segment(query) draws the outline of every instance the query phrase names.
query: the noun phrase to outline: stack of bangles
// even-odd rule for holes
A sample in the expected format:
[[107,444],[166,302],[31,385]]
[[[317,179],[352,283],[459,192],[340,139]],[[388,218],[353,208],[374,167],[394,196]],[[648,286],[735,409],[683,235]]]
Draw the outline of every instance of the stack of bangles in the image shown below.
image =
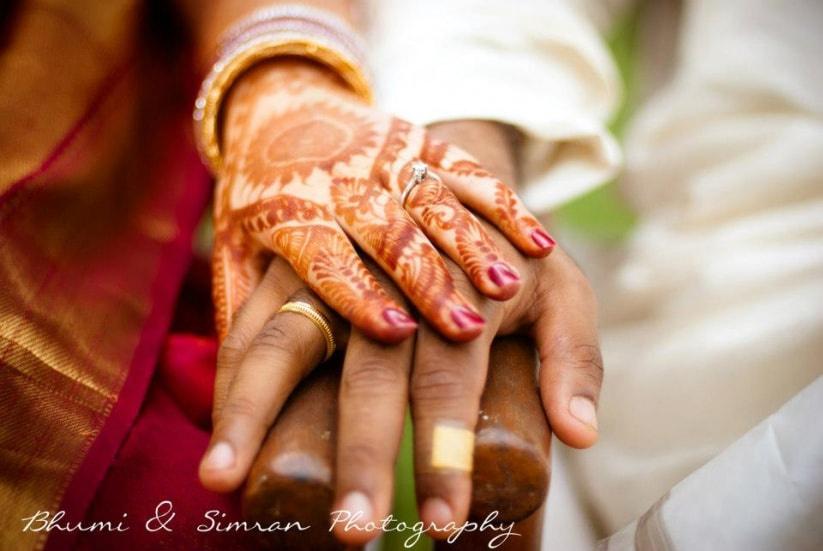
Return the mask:
[[278,56],[294,56],[306,58],[331,68],[364,100],[371,104],[372,96],[370,80],[365,69],[364,47],[356,33],[342,20],[326,12],[299,5],[288,4],[258,10],[229,28],[224,34],[218,49],[217,59],[201,86],[193,114],[196,142],[202,159],[214,174],[219,174],[222,166],[219,133],[219,123],[222,101],[237,78],[255,64]]

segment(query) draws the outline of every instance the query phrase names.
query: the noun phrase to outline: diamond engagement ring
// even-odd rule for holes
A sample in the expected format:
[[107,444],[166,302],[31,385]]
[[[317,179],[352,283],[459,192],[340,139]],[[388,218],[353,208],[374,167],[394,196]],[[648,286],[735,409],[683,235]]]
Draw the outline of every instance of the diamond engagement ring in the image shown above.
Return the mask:
[[406,185],[401,194],[400,201],[401,207],[405,207],[405,204],[413,188],[425,180],[428,174],[428,166],[422,162],[414,162],[411,167],[412,171],[411,175]]

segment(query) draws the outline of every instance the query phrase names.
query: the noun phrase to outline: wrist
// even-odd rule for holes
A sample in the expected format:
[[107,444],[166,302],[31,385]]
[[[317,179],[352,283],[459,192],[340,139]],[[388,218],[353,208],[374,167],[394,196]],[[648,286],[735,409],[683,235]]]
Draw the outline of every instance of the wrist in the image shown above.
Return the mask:
[[254,110],[258,102],[264,102],[272,95],[287,87],[296,93],[289,94],[297,98],[300,94],[313,90],[321,90],[325,93],[347,96],[354,102],[359,98],[352,92],[350,87],[331,69],[308,59],[293,57],[282,57],[259,63],[238,77],[224,101],[222,132],[223,141],[233,121],[246,120],[246,117],[232,117],[233,112]]
[[[331,69],[310,59],[295,57],[280,57],[264,61],[255,65],[239,76],[225,100],[227,111],[231,109],[232,104],[237,96],[247,96],[253,101],[262,99],[283,88],[288,87],[293,90],[303,91],[313,89],[321,89],[329,92],[346,93],[351,93],[351,88]],[[235,91],[246,87],[244,94],[236,94]]]
[[[289,4],[259,10],[235,24],[224,33],[216,60],[202,84],[196,101],[193,116],[198,148],[205,162],[215,174],[220,171],[222,165],[219,124],[226,97],[241,76],[267,60],[278,58],[304,58],[328,66],[358,95],[368,102],[372,99],[368,75],[365,69],[363,44],[346,23],[328,13],[303,6]],[[313,85],[328,85],[329,79],[315,80]]]

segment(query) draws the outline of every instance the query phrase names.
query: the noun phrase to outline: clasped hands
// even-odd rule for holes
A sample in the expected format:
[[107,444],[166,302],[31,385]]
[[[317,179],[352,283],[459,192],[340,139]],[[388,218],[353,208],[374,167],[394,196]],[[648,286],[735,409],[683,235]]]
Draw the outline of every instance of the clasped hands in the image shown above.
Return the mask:
[[[471,494],[470,471],[433,465],[433,435],[438,425],[474,430],[493,337],[519,332],[531,336],[539,350],[539,390],[553,432],[568,445],[587,448],[597,439],[596,405],[602,374],[596,327],[596,305],[587,280],[552,239],[511,190],[469,154],[419,128],[364,105],[327,70],[307,62],[276,60],[253,68],[239,80],[227,100],[223,123],[225,170],[219,178],[215,202],[214,295],[222,344],[219,352],[211,442],[199,469],[203,485],[215,491],[233,491],[244,481],[271,425],[294,387],[324,358],[326,342],[311,321],[293,312],[277,312],[286,301],[307,302],[329,319],[344,357],[339,402],[335,508],[361,513],[362,524],[390,513],[392,481],[407,402],[412,401],[416,484],[422,522],[439,526],[466,520]],[[473,142],[475,150],[511,179],[511,159],[503,153],[501,133],[490,123],[458,123],[442,128],[460,140]],[[413,163],[423,160],[434,174],[413,188],[404,205],[399,202]],[[376,533],[339,530],[335,536],[352,545],[370,540]]]

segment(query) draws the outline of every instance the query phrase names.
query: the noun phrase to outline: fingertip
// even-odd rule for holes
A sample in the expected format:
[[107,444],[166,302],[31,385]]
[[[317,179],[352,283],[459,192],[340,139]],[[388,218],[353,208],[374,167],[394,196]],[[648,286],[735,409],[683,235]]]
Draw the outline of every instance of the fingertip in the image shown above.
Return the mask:
[[408,313],[401,309],[393,307],[390,307],[383,310],[382,315],[383,320],[388,323],[392,327],[402,331],[406,331],[406,337],[407,336],[416,330],[417,326],[416,322]]
[[548,232],[541,228],[530,230],[529,239],[533,245],[528,252],[531,256],[541,258],[547,256],[553,251],[557,244]]
[[505,302],[515,297],[520,289],[520,284],[515,284],[502,289],[489,289],[484,287],[480,289],[481,293],[487,298],[499,302]]
[[555,432],[559,440],[569,447],[576,449],[587,449],[594,446],[597,442],[599,435],[597,431],[587,427],[582,428],[578,428],[556,431]]
[[394,307],[389,307],[384,309],[376,316],[366,318],[363,323],[357,327],[367,336],[372,339],[389,344],[396,344],[411,336],[418,328],[417,322],[408,314],[404,310]]
[[377,531],[373,531],[361,530],[357,528],[348,529],[342,525],[336,525],[333,530],[333,534],[336,539],[348,546],[361,546],[365,545],[377,536]]
[[485,319],[477,312],[465,306],[458,306],[451,309],[450,316],[452,321],[456,327],[448,336],[458,342],[464,342],[472,340],[481,334],[485,326]]
[[596,406],[590,398],[583,396],[574,396],[564,405],[559,405],[549,408],[549,421],[556,436],[565,444],[573,448],[580,449],[590,448],[598,441],[599,431],[596,413]]
[[571,397],[569,404],[569,413],[580,423],[596,431],[598,430],[596,407],[593,400],[585,396],[578,396]]
[[374,508],[372,502],[368,496],[362,492],[352,491],[344,496],[335,512],[346,514],[347,522],[334,523],[333,532],[337,539],[349,545],[363,545],[373,539],[380,532],[377,528],[374,516]]
[[495,300],[501,301],[510,299],[519,291],[521,284],[520,274],[511,266],[503,262],[494,262],[486,271],[487,280],[481,289],[484,295]]
[[199,475],[199,478],[202,486],[207,490],[217,493],[229,493],[237,489],[240,485],[240,481],[237,477],[227,476],[223,473],[211,472],[205,471],[201,468]]
[[433,497],[425,500],[419,511],[420,518],[426,528],[431,530],[430,535],[436,538],[446,536],[449,532],[445,529],[448,524],[456,521],[451,507],[444,499],[437,497]]
[[237,459],[233,447],[226,442],[218,441],[207,451],[200,463],[198,471],[198,475],[202,485],[207,489],[215,492],[224,493],[236,490],[243,478],[237,473]]

